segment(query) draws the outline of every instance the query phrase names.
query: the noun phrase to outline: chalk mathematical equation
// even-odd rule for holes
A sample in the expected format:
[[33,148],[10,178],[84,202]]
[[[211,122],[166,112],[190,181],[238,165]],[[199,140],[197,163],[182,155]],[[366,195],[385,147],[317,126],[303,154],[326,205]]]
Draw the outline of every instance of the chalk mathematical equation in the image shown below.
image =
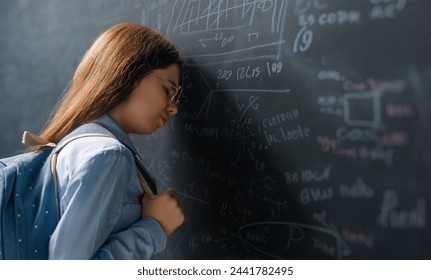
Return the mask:
[[[408,73],[384,75],[362,65],[362,61],[336,49],[339,45],[354,46],[359,58],[364,51],[366,63],[373,65],[374,56],[383,41],[359,39],[380,24],[396,24],[411,4],[404,0],[370,0],[366,4],[319,0],[239,0],[235,1],[195,0],[191,1],[154,1],[142,11],[142,23],[151,25],[170,37],[179,45],[187,64],[183,77],[187,97],[170,127],[176,140],[156,149],[157,157],[148,159],[161,187],[176,186],[187,215],[186,223],[174,245],[168,247],[164,257],[190,258],[203,256],[210,250],[213,258],[226,258],[245,255],[250,258],[354,258],[360,254],[369,257],[382,239],[377,236],[383,232],[390,234],[402,230],[424,230],[427,225],[425,192],[417,191],[406,203],[400,203],[406,190],[398,184],[388,186],[384,176],[399,177],[399,182],[410,181],[398,173],[415,136],[410,126],[420,112],[411,99],[405,97],[412,89],[412,81]],[[354,45],[348,45],[350,36],[358,39]],[[173,134],[167,133],[160,136],[169,138]]]

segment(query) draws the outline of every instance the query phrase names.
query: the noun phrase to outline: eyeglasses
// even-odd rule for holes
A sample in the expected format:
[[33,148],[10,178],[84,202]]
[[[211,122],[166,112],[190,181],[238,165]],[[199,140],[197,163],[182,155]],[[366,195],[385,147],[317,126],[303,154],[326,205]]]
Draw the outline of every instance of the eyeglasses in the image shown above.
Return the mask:
[[172,96],[169,101],[171,105],[175,105],[176,106],[180,103],[182,95],[182,87],[180,86],[176,87],[173,82],[167,80],[157,75],[152,72],[149,73],[162,81],[168,83],[172,85],[173,86],[169,89],[168,90],[168,96]]

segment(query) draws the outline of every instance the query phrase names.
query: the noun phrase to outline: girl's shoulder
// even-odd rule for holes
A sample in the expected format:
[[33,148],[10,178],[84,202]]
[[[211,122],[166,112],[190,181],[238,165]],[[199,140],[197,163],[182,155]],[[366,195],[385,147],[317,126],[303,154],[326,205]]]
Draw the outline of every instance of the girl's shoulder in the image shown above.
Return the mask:
[[59,154],[58,161],[65,160],[69,162],[74,162],[82,164],[91,160],[99,159],[105,161],[110,159],[108,158],[115,158],[124,157],[126,161],[134,162],[134,160],[132,152],[115,138],[107,137],[101,137],[93,136],[77,139],[71,142],[64,147]]

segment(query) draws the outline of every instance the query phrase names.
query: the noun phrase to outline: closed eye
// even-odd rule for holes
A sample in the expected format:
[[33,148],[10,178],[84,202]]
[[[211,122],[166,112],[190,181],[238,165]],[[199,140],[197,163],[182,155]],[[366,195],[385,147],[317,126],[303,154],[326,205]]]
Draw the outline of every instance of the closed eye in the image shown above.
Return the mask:
[[176,89],[173,87],[169,88],[171,89],[165,88],[166,89],[166,93],[168,96],[172,96],[176,93]]

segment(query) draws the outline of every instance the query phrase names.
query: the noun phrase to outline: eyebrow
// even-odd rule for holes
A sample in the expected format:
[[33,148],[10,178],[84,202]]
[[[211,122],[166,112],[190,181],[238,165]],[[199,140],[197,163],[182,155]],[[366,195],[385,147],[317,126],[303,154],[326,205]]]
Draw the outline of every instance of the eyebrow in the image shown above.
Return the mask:
[[176,83],[171,80],[165,80],[172,84],[172,86],[175,86],[173,87],[178,88],[179,86],[180,85],[176,85]]
[[178,86],[180,85],[176,85],[176,83],[174,81],[167,79],[164,78],[159,76],[160,75],[155,75],[158,77],[162,80],[166,82],[168,82],[173,86],[176,88],[180,87]]

